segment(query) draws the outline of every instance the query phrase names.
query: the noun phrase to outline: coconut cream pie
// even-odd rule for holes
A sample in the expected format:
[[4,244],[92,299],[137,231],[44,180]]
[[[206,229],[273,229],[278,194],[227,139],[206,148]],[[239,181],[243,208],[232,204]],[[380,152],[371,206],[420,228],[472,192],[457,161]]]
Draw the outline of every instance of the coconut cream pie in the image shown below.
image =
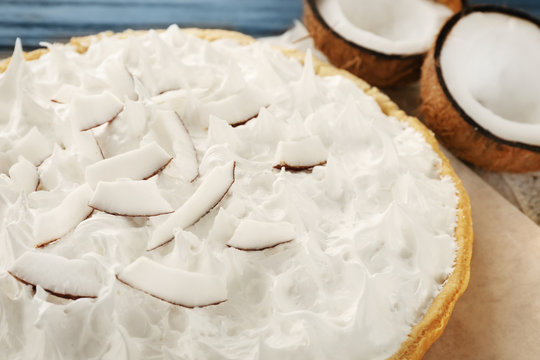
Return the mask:
[[5,359],[419,359],[441,332],[468,281],[472,237],[469,206],[465,190],[431,135],[416,119],[409,118],[384,96],[353,76],[290,50],[282,52],[235,32],[186,30],[173,26],[162,32],[154,31],[74,39],[70,44],[45,44],[46,49],[24,55],[19,41],[0,81],[0,348]]

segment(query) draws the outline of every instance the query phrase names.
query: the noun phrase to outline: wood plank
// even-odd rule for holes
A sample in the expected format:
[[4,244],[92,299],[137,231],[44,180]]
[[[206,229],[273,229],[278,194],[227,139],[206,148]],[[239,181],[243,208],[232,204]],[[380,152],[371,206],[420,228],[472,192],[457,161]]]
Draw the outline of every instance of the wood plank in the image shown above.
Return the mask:
[[292,26],[294,19],[301,17],[302,6],[301,1],[279,0],[256,1],[244,0],[176,0],[155,0],[151,1],[139,0],[18,0],[20,1],[4,0],[0,2],[0,49],[11,49],[16,38],[20,36],[26,49],[37,47],[40,41],[52,41],[65,40],[71,36],[90,34],[107,30],[119,31],[129,28],[137,29],[156,28],[163,28],[174,22],[183,27],[200,27],[233,29],[256,36],[264,36],[278,34]]
[[[0,51],[11,50],[17,36],[21,38],[26,49],[38,47],[40,41],[63,41],[71,36],[84,35],[107,30],[119,31],[129,28],[137,29],[156,28],[163,28],[172,23],[176,23],[183,27],[223,28],[236,30],[256,36],[266,36],[280,33],[292,26],[294,19],[301,18],[302,6],[301,0],[0,0]],[[522,9],[540,17],[540,0],[491,0],[492,4],[505,4]],[[469,0],[469,3],[485,3],[485,0]]]
[[531,14],[537,17],[540,17],[540,1],[536,0],[493,0],[489,1],[481,0],[468,0],[470,5],[485,4],[489,4],[500,5],[518,9],[522,10]]

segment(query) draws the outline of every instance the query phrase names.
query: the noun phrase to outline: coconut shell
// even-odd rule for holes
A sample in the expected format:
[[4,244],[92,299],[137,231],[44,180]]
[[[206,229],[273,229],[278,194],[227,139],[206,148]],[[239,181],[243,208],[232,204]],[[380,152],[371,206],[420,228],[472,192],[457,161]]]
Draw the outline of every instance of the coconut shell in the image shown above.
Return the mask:
[[454,99],[445,85],[439,60],[440,51],[448,34],[455,23],[463,16],[473,11],[492,11],[495,7],[473,7],[459,14],[454,15],[443,27],[436,42],[428,53],[422,67],[421,82],[421,109],[425,124],[434,131],[441,143],[461,159],[479,167],[492,171],[525,172],[540,170],[540,148],[501,139],[482,128],[462,110]]
[[455,13],[456,13],[462,10],[466,5],[466,0],[435,0],[439,3],[446,6]]
[[[408,55],[390,55],[366,48],[347,40],[328,26],[318,11],[314,0],[304,0],[304,12],[303,21],[317,48],[326,55],[330,62],[335,66],[346,70],[362,78],[370,84],[380,87],[389,87],[403,85],[419,80],[421,67],[424,57],[424,53]],[[447,6],[453,11],[459,11],[463,6],[463,0],[440,0],[439,2]]]

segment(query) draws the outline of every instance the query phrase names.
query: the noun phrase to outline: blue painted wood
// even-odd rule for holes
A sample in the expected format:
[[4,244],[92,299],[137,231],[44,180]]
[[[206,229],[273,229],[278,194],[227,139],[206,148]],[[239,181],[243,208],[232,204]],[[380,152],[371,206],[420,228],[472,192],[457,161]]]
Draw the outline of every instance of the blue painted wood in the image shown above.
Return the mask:
[[301,0],[0,0],[0,49],[7,49],[12,47],[16,37],[21,37],[24,48],[38,47],[40,41],[61,41],[73,36],[90,34],[107,30],[119,31],[128,28],[136,29],[163,28],[173,23],[177,23],[182,27],[196,27],[233,29],[256,36],[279,34],[293,25],[294,20],[300,18],[302,10]]
[[468,0],[468,3],[472,5],[477,4],[492,4],[505,6],[525,11],[539,18],[540,18],[540,0]]
[[[120,31],[126,29],[163,28],[172,23],[176,23],[183,27],[223,28],[236,30],[256,36],[263,36],[281,33],[291,26],[294,20],[302,16],[302,0],[0,0],[0,52],[11,49],[16,38],[21,36],[25,49],[38,47],[40,41],[61,41],[73,36],[90,34],[106,30]],[[540,18],[540,0],[469,0],[469,3],[482,3],[503,4],[522,9]]]

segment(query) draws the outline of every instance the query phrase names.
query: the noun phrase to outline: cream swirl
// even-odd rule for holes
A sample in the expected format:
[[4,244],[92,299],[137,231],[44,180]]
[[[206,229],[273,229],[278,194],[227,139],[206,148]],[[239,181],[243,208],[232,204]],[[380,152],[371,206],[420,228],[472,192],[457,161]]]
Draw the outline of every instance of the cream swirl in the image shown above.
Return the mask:
[[[305,67],[260,42],[244,47],[230,40],[204,41],[171,26],[168,30],[123,39],[112,37],[93,42],[86,54],[77,54],[70,45],[48,44],[49,52],[36,61],[25,62],[18,42],[10,66],[0,78],[0,293],[0,347],[7,359],[149,359],[168,358],[191,359],[384,359],[393,354],[424,314],[452,270],[455,254],[456,190],[451,178],[439,178],[439,159],[420,133],[409,126],[383,114],[376,102],[346,78],[315,76],[308,53]],[[188,229],[177,229],[174,241],[148,254],[145,249],[152,232],[168,215],[151,218],[127,218],[96,212],[60,240],[38,251],[91,261],[101,273],[102,286],[97,299],[61,300],[37,287],[36,293],[9,276],[7,270],[23,252],[33,251],[33,230],[38,214],[59,204],[68,193],[85,182],[85,168],[103,157],[108,158],[158,140],[152,126],[159,109],[176,110],[190,132],[199,162],[200,178],[192,182],[182,176],[182,167],[171,163],[155,180],[161,193],[174,209],[180,207],[214,167],[236,161],[236,180],[221,205]],[[190,309],[171,305],[115,281],[115,274],[142,255],[168,266],[223,276],[228,292],[228,301],[215,306]],[[41,185],[36,192],[25,193],[7,174],[20,155],[9,152],[33,127],[54,143],[52,154],[38,166]],[[247,252],[225,246],[242,218],[292,224],[297,234],[295,240],[264,251]],[[112,123],[82,133],[75,129],[69,106],[73,98],[101,94],[106,90],[124,103],[124,109]],[[327,150],[327,163],[304,173],[273,169],[278,143],[316,136]],[[255,116],[240,127],[233,124]]]

